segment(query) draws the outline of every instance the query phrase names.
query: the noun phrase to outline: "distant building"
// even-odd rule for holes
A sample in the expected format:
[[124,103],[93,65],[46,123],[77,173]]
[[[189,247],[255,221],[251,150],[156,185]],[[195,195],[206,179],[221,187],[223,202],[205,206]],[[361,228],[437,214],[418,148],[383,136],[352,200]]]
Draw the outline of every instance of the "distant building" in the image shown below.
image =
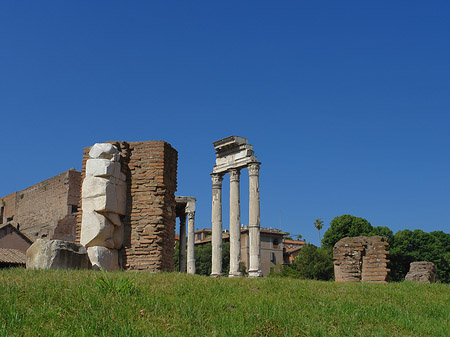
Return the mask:
[[283,256],[284,264],[291,264],[299,254],[301,249],[305,244],[304,240],[283,239]]
[[9,267],[25,266],[25,255],[26,251],[32,243],[33,241],[26,236],[10,223],[0,225],[0,268]]

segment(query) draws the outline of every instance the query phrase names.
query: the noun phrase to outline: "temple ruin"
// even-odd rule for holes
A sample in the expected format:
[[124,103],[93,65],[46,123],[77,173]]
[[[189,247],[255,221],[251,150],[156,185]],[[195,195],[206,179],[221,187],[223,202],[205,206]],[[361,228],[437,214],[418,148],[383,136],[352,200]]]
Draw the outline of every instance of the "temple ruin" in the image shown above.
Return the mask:
[[[179,255],[179,260],[180,272],[186,272],[189,274],[195,274],[196,270],[195,264],[194,245],[195,219],[195,205],[196,199],[193,197],[176,196],[176,215],[180,220]],[[186,247],[186,217],[188,221],[187,250]],[[187,271],[186,268],[186,249],[187,251]]]
[[258,277],[262,276],[260,265],[260,207],[259,184],[259,174],[260,164],[254,154],[253,146],[248,144],[248,139],[241,137],[231,136],[213,143],[216,153],[216,164],[213,168],[212,179],[212,267],[211,276],[217,277],[222,275],[222,186],[223,176],[228,172],[230,176],[230,222],[229,226],[230,234],[230,264],[229,277],[238,277],[242,276],[240,269],[241,254],[240,205],[240,170],[244,168],[248,168],[249,176],[249,262],[248,277]]
[[335,244],[333,251],[335,282],[367,282],[386,283],[389,270],[387,267],[388,262],[387,257],[389,253],[387,250],[388,243],[386,238],[381,236],[372,236],[370,237],[362,236],[356,237],[347,237],[342,239]]

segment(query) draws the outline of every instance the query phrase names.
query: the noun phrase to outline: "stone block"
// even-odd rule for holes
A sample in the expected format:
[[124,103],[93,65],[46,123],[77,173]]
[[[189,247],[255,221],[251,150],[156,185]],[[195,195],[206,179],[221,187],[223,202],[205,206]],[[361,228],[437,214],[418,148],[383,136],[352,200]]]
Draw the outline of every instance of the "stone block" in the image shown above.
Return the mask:
[[413,282],[426,283],[433,283],[439,280],[438,279],[434,263],[430,262],[423,261],[413,262],[410,265],[410,270],[406,276],[405,275],[405,280]]
[[113,162],[107,159],[89,159],[86,164],[86,176],[91,176],[104,177],[108,178],[112,176],[112,177],[119,178],[121,177],[121,164],[118,162]]
[[29,248],[26,253],[26,265],[27,269],[89,269],[90,264],[86,249],[81,245],[77,243],[60,240],[51,240],[37,239]]
[[81,235],[80,242],[83,246],[87,247],[94,246],[104,246],[108,248],[114,248],[113,234],[115,226],[106,217],[101,214],[94,212],[88,212],[84,211],[82,215],[82,221],[83,225],[81,229]]
[[93,269],[102,269],[108,271],[120,270],[118,255],[118,249],[111,249],[101,246],[93,246],[87,248],[87,252]]

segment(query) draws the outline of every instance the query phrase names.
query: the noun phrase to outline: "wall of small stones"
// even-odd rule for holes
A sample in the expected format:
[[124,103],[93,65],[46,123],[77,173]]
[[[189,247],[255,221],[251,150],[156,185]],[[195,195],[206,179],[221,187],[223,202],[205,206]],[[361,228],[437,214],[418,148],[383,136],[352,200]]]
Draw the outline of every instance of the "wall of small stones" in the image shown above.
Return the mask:
[[[174,258],[176,207],[175,195],[177,184],[177,151],[172,148],[170,144],[162,141],[147,141],[143,142],[112,142],[121,152],[122,171],[127,177],[127,211],[122,220],[125,226],[124,241],[124,246],[121,252],[123,269],[149,270],[153,272],[174,270]],[[82,209],[80,200],[77,222],[77,241],[80,237]],[[90,147],[83,150],[82,179],[85,175],[85,167]]]
[[335,277],[335,282],[367,282],[386,283],[389,270],[387,267],[388,262],[387,255],[390,253],[387,251],[388,243],[386,238],[379,236],[372,236],[370,237],[361,236],[357,237],[346,237],[337,242],[333,250],[333,254]]
[[70,241],[75,241],[75,234],[74,230],[76,222],[75,218],[76,214],[76,209],[71,208],[78,204],[80,196],[80,185],[81,177],[80,172],[73,170],[69,170],[21,191],[16,192],[0,199],[5,203],[6,217],[13,217],[12,223],[16,226],[19,224],[19,230],[25,234],[33,240],[42,237],[49,239],[55,238],[55,232],[58,238]]

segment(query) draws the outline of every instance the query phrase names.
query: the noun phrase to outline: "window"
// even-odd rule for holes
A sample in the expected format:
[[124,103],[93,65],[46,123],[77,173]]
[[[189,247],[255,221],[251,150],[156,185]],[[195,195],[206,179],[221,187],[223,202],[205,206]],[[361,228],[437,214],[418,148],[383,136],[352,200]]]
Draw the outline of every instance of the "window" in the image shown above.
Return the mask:
[[273,246],[274,249],[278,249],[278,247],[279,243],[280,243],[278,238],[274,238],[272,242]]
[[71,214],[74,214],[78,212],[78,206],[76,205],[71,205]]

